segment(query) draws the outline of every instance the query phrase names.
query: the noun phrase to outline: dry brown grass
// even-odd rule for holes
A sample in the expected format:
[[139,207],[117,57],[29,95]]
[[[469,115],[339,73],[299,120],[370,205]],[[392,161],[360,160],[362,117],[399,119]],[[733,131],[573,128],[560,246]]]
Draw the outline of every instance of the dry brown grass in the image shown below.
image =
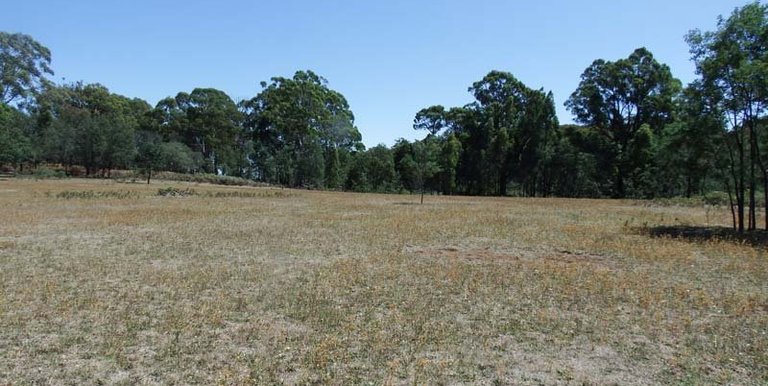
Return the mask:
[[[413,205],[417,197],[296,191],[279,195],[266,188],[213,186],[160,182],[149,185],[87,180],[34,181],[0,181],[0,384],[309,384],[608,384],[703,383],[766,384],[768,380],[768,265],[765,249],[721,241],[689,242],[667,238],[653,238],[628,230],[642,225],[728,224],[728,213],[691,208],[641,206],[629,201],[447,197],[427,197],[425,205]],[[198,195],[186,197],[159,197],[157,191],[168,186],[194,188]]]

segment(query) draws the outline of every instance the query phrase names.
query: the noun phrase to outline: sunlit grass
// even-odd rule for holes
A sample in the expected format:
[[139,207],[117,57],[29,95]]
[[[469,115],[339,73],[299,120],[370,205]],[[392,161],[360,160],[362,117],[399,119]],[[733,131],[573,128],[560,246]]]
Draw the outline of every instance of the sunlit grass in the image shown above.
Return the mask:
[[[722,241],[690,242],[668,238],[650,238],[632,229],[658,225],[729,225],[727,211],[690,207],[660,207],[627,201],[453,197],[427,197],[424,205],[416,205],[419,197],[300,191],[253,187],[229,187],[161,181],[147,185],[88,180],[0,181],[0,205],[4,218],[0,225],[0,383],[217,384],[325,383],[338,384],[493,384],[589,384],[706,383],[765,384],[768,380],[768,263],[764,249]],[[158,196],[159,189],[195,190],[195,195]]]

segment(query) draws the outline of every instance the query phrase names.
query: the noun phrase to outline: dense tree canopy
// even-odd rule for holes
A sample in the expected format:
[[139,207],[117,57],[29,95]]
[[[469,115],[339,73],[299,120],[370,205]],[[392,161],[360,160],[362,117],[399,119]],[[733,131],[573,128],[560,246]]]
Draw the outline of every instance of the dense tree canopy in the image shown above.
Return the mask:
[[350,152],[360,145],[361,136],[354,124],[354,117],[344,96],[328,87],[325,79],[310,71],[299,71],[292,78],[274,77],[269,84],[262,82],[262,90],[258,95],[242,104],[245,115],[245,129],[261,147],[262,156],[256,162],[256,175],[262,179],[292,186],[323,187],[326,182],[326,169],[329,174],[329,185],[336,186],[339,170],[339,152]]
[[614,197],[626,197],[625,179],[637,176],[631,176],[638,168],[642,169],[647,160],[644,156],[644,149],[650,145],[651,136],[659,133],[667,123],[671,123],[674,118],[675,100],[680,90],[680,82],[673,77],[669,67],[656,61],[651,53],[645,48],[638,48],[627,58],[613,62],[600,59],[593,62],[584,72],[579,86],[566,103],[569,110],[574,113],[578,122],[595,129],[607,139],[611,146],[613,161]]
[[88,174],[101,170],[108,171],[113,168],[124,168],[130,165],[134,156],[134,134],[149,108],[146,102],[111,93],[106,87],[98,84],[77,83],[49,88],[40,96],[37,109],[38,123],[33,139],[39,143],[41,152],[41,160],[69,165],[79,165],[85,167]]
[[468,89],[477,101],[466,106],[452,108],[446,111],[442,106],[433,106],[419,111],[414,121],[414,129],[427,129],[432,137],[444,128],[449,128],[440,139],[442,155],[440,178],[443,182],[440,191],[447,193],[459,192],[467,194],[506,195],[510,184],[515,184],[517,194],[534,195],[538,192],[538,169],[541,149],[547,139],[548,133],[558,127],[552,94],[529,88],[508,72],[492,71]]
[[203,161],[201,168],[208,173],[213,173],[221,171],[228,174],[238,175],[242,174],[240,159],[242,150],[240,140],[242,116],[234,101],[224,92],[213,88],[196,88],[190,93],[180,92],[173,98],[165,98],[158,103],[152,114],[157,131],[164,134],[167,138],[180,142],[199,154]]

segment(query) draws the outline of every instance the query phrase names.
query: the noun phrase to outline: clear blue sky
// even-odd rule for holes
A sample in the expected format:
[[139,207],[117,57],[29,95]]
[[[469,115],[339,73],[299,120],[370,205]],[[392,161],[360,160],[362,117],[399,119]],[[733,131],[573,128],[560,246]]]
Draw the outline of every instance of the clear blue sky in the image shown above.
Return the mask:
[[687,83],[695,77],[684,36],[691,29],[714,30],[718,14],[728,16],[735,7],[747,4],[746,0],[643,0],[436,1],[295,0],[271,1],[92,1],[7,1],[0,8],[0,30],[29,34],[52,50],[55,80],[100,82],[115,92],[131,97],[140,97],[154,105],[161,98],[199,87],[215,87],[223,90],[236,100],[249,98],[260,92],[259,82],[275,76],[291,76],[298,69],[310,69],[327,78],[330,86],[347,97],[367,147],[380,143],[391,145],[399,137],[413,139],[425,135],[412,129],[412,117],[421,108],[435,104],[458,106],[471,102],[467,87],[493,69],[508,71],[530,87],[554,91],[561,123],[573,121],[562,104],[578,84],[581,72],[596,58],[612,60],[628,56],[636,47],[645,46],[672,69],[674,75]]

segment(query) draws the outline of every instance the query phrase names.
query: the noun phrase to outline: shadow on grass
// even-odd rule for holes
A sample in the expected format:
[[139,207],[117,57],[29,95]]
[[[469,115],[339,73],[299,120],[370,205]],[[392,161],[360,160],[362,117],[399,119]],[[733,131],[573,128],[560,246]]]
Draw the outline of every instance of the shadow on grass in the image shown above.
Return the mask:
[[669,237],[696,242],[705,241],[719,240],[760,247],[768,247],[768,231],[764,230],[759,230],[747,231],[740,233],[735,229],[727,227],[680,226],[658,226],[637,229],[642,233],[644,233],[652,237]]

